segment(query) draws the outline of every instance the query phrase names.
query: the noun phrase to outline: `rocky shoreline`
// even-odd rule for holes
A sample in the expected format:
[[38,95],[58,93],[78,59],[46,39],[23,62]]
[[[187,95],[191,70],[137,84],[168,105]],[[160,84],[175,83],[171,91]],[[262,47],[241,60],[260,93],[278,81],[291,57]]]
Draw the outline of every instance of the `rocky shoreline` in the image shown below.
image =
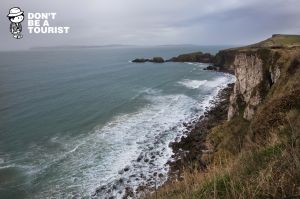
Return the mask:
[[[209,145],[206,142],[206,137],[212,128],[218,125],[227,119],[227,115],[229,104],[229,98],[232,92],[234,87],[234,83],[226,84],[226,87],[220,90],[217,95],[214,99],[210,101],[211,107],[207,109],[204,113],[199,119],[183,123],[186,128],[186,130],[180,140],[172,142],[169,145],[174,153],[171,158],[168,162],[169,168],[168,179],[162,186],[166,186],[174,181],[182,180],[181,174],[184,170],[189,169],[192,171],[196,169],[204,171],[207,165],[205,156],[209,156],[213,152]],[[141,198],[145,197],[151,192],[156,192],[152,184],[148,186],[139,186],[136,191],[136,194]],[[129,198],[134,196],[133,192],[130,188],[126,190],[125,194],[123,197],[124,199]],[[154,177],[160,178],[159,173],[154,173]]]
[[[205,141],[205,139],[211,129],[227,119],[227,115],[229,103],[229,97],[233,91],[234,83],[226,84],[226,87],[220,90],[215,98],[210,101],[210,107],[206,109],[206,110],[200,118],[191,121],[187,121],[182,124],[186,127],[186,129],[182,137],[176,141],[170,143],[169,146],[174,153],[171,158],[167,163],[169,167],[168,177],[166,181],[161,185],[162,187],[174,181],[181,180],[181,175],[184,169],[188,168],[192,170],[196,169],[203,170],[206,168],[207,162],[203,158],[203,156],[212,153],[212,151],[209,147]],[[159,185],[153,184],[150,183],[146,185],[140,185],[135,191],[130,187],[126,187],[125,192],[122,198],[125,199],[134,197],[143,198],[149,194],[155,192],[155,186],[157,189]],[[162,178],[162,174],[158,172],[153,172],[153,178],[158,180]],[[223,72],[232,74],[231,70],[223,70]]]
[[187,128],[186,134],[185,138],[184,135],[179,142],[173,142],[169,144],[175,154],[172,157],[173,161],[169,161],[168,164],[170,165],[169,178],[168,182],[170,183],[174,180],[181,180],[181,174],[184,169],[189,169],[193,170],[196,169],[203,170],[207,167],[207,162],[203,159],[203,155],[209,154],[213,152],[212,150],[206,142],[206,137],[211,129],[227,119],[227,115],[229,103],[229,97],[233,91],[234,83],[232,83],[227,85],[227,87],[219,91],[217,97],[210,102],[212,105],[199,119],[198,121],[193,121],[184,124]]
[[214,106],[206,112],[202,118],[198,121],[184,124],[189,129],[181,140],[170,145],[175,153],[173,157],[174,161],[170,161],[170,179],[152,196],[146,197],[152,199],[195,198],[299,198],[299,167],[295,167],[299,161],[299,146],[294,138],[299,136],[299,131],[294,130],[299,127],[300,111],[300,92],[299,88],[300,70],[300,35],[273,35],[272,37],[258,43],[242,47],[222,50],[215,55],[212,70],[216,67],[226,71],[235,71],[236,80],[234,87],[230,86],[219,93],[218,98],[213,102]]
[[[209,152],[209,150],[205,144],[205,139],[210,129],[226,119],[227,115],[229,101],[229,97],[232,92],[234,84],[227,84],[227,86],[219,91],[217,95],[209,102],[210,106],[200,117],[190,121],[183,121],[182,126],[185,127],[182,138],[178,137],[177,141],[169,143],[169,146],[173,152],[172,157],[168,160],[167,165],[169,168],[169,172],[166,168],[166,173],[157,170],[152,173],[150,178],[146,179],[146,176],[142,174],[128,175],[130,178],[121,177],[110,184],[98,187],[92,195],[92,198],[97,198],[104,195],[111,195],[104,198],[116,198],[113,193],[118,193],[123,199],[132,198],[143,198],[153,191],[154,193],[156,188],[166,185],[174,180],[181,180],[180,175],[184,168],[189,168],[194,169],[196,168],[204,170],[206,166],[206,162],[202,159],[202,155]],[[157,152],[158,153],[151,152],[147,157],[143,152],[136,158],[136,163],[142,162],[146,162],[151,165],[156,158],[162,154]],[[132,187],[127,183],[130,181],[135,181],[138,183],[140,178],[148,180],[145,183],[137,185],[136,187]],[[127,165],[123,169],[119,171],[119,174],[128,173],[133,167]]]
[[[226,87],[220,90],[215,98],[210,101],[211,107],[207,109],[199,119],[183,123],[186,128],[183,136],[178,141],[172,142],[169,145],[173,152],[174,153],[168,162],[169,168],[168,179],[162,186],[168,185],[168,184],[178,180],[182,180],[181,175],[184,169],[188,169],[195,170],[193,169],[205,170],[208,164],[207,160],[209,155],[213,153],[212,149],[206,141],[206,137],[212,128],[226,120],[230,102],[230,95],[233,93],[234,83],[226,85]],[[194,53],[184,54],[165,60],[161,57],[154,57],[150,59],[141,58],[132,60],[133,63],[141,63],[150,62],[154,63],[177,62],[186,62],[207,63],[211,64],[207,67],[203,69],[226,73],[234,74],[234,70],[229,67],[223,67],[222,52],[214,56],[208,53],[196,52]],[[136,191],[141,197],[145,194],[156,191],[152,186],[146,187],[141,185]],[[124,198],[132,196],[134,193],[126,191]]]
[[[169,168],[168,179],[161,187],[168,186],[174,182],[182,180],[182,175],[183,171],[191,170],[192,171],[197,170],[204,171],[209,163],[214,153],[214,149],[206,140],[211,129],[221,124],[234,116],[239,109],[238,105],[238,96],[244,93],[238,89],[243,89],[250,93],[253,91],[248,89],[248,81],[244,86],[244,77],[250,70],[254,74],[250,78],[252,83],[254,82],[258,87],[262,86],[263,89],[255,89],[256,95],[250,95],[251,98],[249,107],[245,109],[244,118],[250,120],[253,112],[250,108],[260,103],[255,97],[261,94],[256,92],[268,90],[277,80],[279,75],[278,69],[275,67],[268,71],[264,69],[265,65],[269,63],[268,57],[278,57],[280,53],[271,49],[258,49],[250,47],[250,49],[240,48],[221,50],[214,56],[200,52],[180,55],[165,61],[160,57],[156,57],[152,59],[138,59],[131,61],[139,63],[150,62],[156,63],[173,62],[185,62],[212,63],[205,70],[210,70],[233,74],[235,70],[237,79],[236,84],[228,84],[226,88],[220,90],[216,98],[210,101],[211,107],[207,109],[203,115],[198,119],[188,122],[183,123],[186,129],[182,137],[176,141],[168,144],[174,153],[168,163]],[[136,191],[141,198],[145,194],[155,191],[153,185],[140,186]],[[132,195],[132,193],[126,191],[125,197]],[[159,173],[155,173],[154,178],[159,177]],[[263,77],[261,79],[257,78],[257,74]],[[255,68],[250,63],[256,63]],[[244,72],[250,65],[249,71]],[[249,100],[246,95],[244,99]],[[267,78],[263,78],[264,73]],[[257,99],[263,99],[262,97],[258,97]],[[239,68],[238,72],[235,68]],[[247,105],[250,102],[246,101]]]
[[[199,119],[182,123],[187,128],[180,140],[172,142],[169,145],[173,152],[174,153],[171,158],[168,162],[169,167],[168,178],[166,182],[162,186],[162,187],[167,185],[173,182],[173,181],[182,180],[181,175],[184,169],[191,169],[191,171],[195,169],[204,170],[208,164],[203,157],[208,155],[212,153],[212,150],[206,142],[206,137],[211,129],[227,119],[227,115],[229,103],[229,97],[233,91],[234,83],[226,84],[226,87],[220,90],[217,95],[214,99],[210,101],[211,107],[207,109],[204,113]],[[129,186],[125,191],[125,195],[121,198],[125,199],[133,197],[136,195],[140,198],[147,196],[150,192],[155,192],[155,189],[151,183],[147,186],[139,186],[136,190],[135,195],[133,191]],[[155,172],[152,177],[159,179],[162,174]]]

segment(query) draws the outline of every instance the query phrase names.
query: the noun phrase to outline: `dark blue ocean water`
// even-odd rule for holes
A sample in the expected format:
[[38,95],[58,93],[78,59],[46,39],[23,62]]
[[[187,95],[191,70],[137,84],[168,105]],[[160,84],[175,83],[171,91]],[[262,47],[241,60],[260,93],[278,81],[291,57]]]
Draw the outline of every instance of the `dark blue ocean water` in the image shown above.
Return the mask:
[[[155,64],[151,63],[137,64],[128,62],[134,58],[160,56],[167,58],[183,53],[201,50],[214,53],[222,47],[172,46],[163,46],[159,47],[121,47],[64,49],[58,50],[36,50],[0,53],[0,198],[52,198],[90,197],[100,185],[109,189],[115,187],[109,194],[100,192],[100,198],[113,195],[120,198],[126,186],[134,187],[147,183],[151,185],[155,180],[161,183],[166,180],[168,168],[165,164],[171,156],[172,152],[168,146],[169,142],[181,136],[185,128],[182,123],[200,116],[218,90],[227,83],[234,81],[233,76],[202,70],[208,64],[178,63]],[[163,173],[163,177],[153,179],[153,172]],[[137,157],[143,157],[142,161],[137,161]],[[121,178],[123,183],[118,183]]]

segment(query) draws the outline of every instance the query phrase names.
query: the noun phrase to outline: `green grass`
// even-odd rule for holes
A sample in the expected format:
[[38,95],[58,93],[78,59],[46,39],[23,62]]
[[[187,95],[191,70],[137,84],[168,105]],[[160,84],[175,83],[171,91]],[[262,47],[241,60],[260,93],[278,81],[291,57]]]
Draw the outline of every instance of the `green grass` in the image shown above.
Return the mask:
[[293,45],[298,44],[299,46],[300,42],[300,35],[278,35],[280,36],[273,37],[270,39],[276,46],[276,44],[279,45]]
[[300,35],[277,35],[263,41],[256,44],[250,45],[249,47],[285,47],[296,46],[300,46]]
[[242,162],[244,162],[243,173],[241,173],[245,176],[250,176],[256,173],[257,174],[261,169],[265,169],[270,161],[275,158],[277,158],[282,154],[283,148],[281,144],[276,144],[272,146],[269,146],[260,150],[257,150],[241,155],[240,160]]
[[225,153],[235,154],[239,153],[243,145],[249,124],[250,123],[246,120],[240,115],[240,116],[236,117],[231,120],[212,129],[211,133],[209,133],[208,138],[213,145],[213,147],[218,149],[217,152],[227,154]]
[[199,190],[195,192],[195,196],[200,199],[201,198],[205,199],[207,195],[214,195],[214,197],[223,198],[225,197],[228,191],[229,187],[230,180],[230,175],[226,174],[222,175],[219,175],[214,178],[214,179],[203,184]]

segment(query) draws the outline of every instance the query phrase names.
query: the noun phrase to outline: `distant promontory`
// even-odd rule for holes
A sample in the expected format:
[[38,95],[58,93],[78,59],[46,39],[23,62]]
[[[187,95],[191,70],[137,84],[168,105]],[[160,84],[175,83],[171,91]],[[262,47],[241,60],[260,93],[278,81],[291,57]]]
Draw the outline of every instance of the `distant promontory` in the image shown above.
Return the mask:
[[135,63],[140,63],[151,62],[155,63],[174,62],[195,62],[208,63],[212,63],[213,61],[214,56],[208,53],[199,52],[196,52],[192,53],[178,55],[177,57],[172,57],[171,59],[165,60],[161,57],[153,57],[152,59],[142,58],[138,58],[131,61]]

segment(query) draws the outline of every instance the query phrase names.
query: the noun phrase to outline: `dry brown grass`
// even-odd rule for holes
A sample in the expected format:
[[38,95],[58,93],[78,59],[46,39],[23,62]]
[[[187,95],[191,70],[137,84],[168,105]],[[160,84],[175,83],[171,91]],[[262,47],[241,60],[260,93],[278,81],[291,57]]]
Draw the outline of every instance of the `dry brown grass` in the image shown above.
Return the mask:
[[258,109],[252,121],[247,121],[240,117],[236,117],[230,121],[213,128],[206,139],[214,146],[215,152],[210,156],[205,158],[210,164],[205,172],[203,171],[186,169],[182,176],[183,180],[169,183],[165,185],[158,190],[157,195],[148,195],[148,199],[214,199],[218,198],[227,199],[247,199],[266,198],[275,199],[279,198],[300,199],[300,60],[300,49],[296,48],[293,50],[286,50],[281,52],[281,58],[276,62],[281,64],[281,76],[277,83],[272,86],[265,99]]
[[192,172],[187,171],[183,173],[183,180],[170,183],[161,188],[157,195],[150,195],[148,199],[194,199],[198,198],[209,199],[222,198],[226,199],[255,198],[282,198],[294,196],[300,196],[300,155],[299,134],[294,136],[297,140],[291,140],[287,143],[284,143],[272,145],[252,151],[242,152],[236,158],[232,158],[220,156],[214,158],[214,162],[211,164],[206,172],[195,170]]

